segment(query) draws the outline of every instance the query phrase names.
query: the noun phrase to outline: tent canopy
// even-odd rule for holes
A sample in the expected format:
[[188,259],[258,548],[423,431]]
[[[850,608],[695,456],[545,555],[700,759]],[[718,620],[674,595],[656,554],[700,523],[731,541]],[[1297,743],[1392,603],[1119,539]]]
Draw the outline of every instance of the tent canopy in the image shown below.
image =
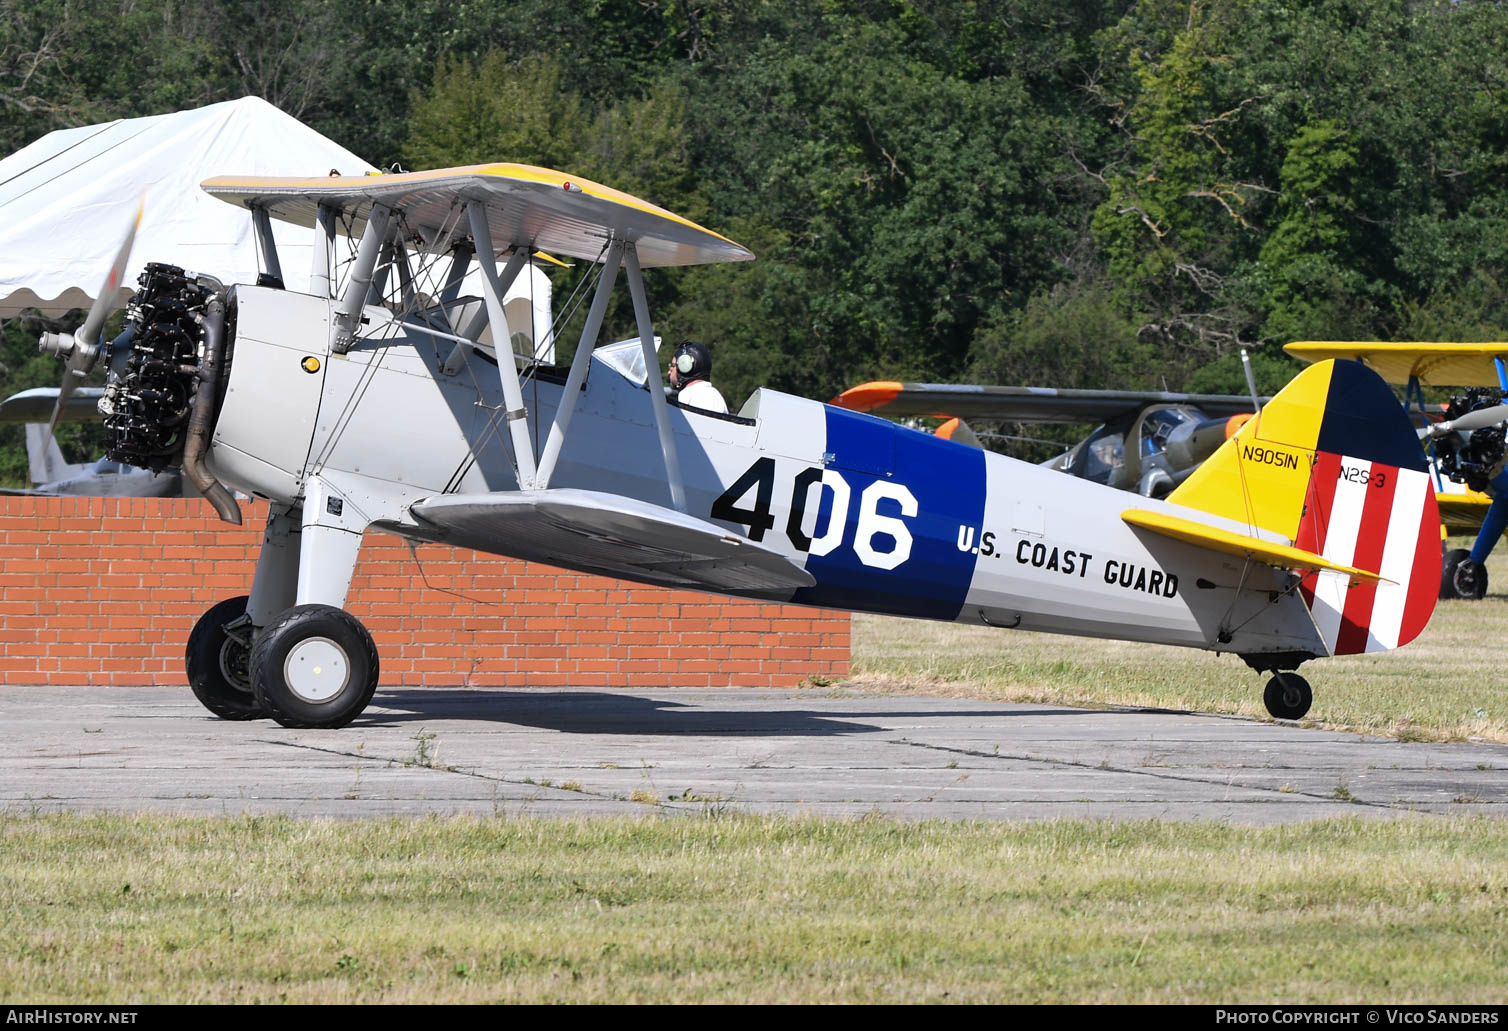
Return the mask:
[[[0,317],[10,317],[32,308],[52,317],[91,304],[141,199],[145,206],[131,261],[115,302],[123,306],[143,266],[150,261],[171,263],[232,282],[254,282],[259,267],[251,217],[203,193],[198,183],[218,174],[327,175],[332,171],[360,175],[374,167],[260,98],[249,97],[192,110],[55,131],[0,161]],[[275,229],[286,286],[307,291],[313,235],[309,230],[279,224]]]
[[[199,183],[219,175],[328,177],[332,172],[359,176],[376,168],[260,98],[248,97],[197,109],[55,131],[0,161],[0,320],[34,310],[54,318],[90,306],[141,201],[143,211],[130,261],[114,300],[115,308],[124,307],[146,262],[164,262],[214,276],[228,283],[254,283],[260,266],[251,214],[204,193]],[[504,301],[511,328],[530,340],[527,349],[552,359],[550,281],[540,269],[531,266],[511,287]],[[311,229],[275,220],[273,226],[285,287],[308,292],[315,234]],[[479,271],[473,266],[465,292],[480,294]],[[426,266],[436,282],[442,281],[448,260]],[[338,241],[337,262],[348,262]]]

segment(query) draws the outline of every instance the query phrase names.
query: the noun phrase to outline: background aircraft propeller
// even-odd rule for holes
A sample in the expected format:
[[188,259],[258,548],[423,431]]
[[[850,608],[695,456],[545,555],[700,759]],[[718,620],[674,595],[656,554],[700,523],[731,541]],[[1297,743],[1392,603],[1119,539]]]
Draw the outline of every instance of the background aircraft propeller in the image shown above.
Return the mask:
[[1454,420],[1435,423],[1418,431],[1421,439],[1427,438],[1431,439],[1441,437],[1454,432],[1468,432],[1500,423],[1508,419],[1508,404],[1504,404],[1471,411]]

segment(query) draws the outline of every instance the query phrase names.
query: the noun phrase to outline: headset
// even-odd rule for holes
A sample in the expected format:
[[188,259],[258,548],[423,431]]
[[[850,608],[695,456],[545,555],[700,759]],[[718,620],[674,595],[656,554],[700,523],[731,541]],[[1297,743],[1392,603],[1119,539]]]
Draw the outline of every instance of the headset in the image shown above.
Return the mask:
[[688,340],[679,344],[674,352],[673,363],[683,382],[699,379],[710,380],[712,363],[710,351],[702,343]]

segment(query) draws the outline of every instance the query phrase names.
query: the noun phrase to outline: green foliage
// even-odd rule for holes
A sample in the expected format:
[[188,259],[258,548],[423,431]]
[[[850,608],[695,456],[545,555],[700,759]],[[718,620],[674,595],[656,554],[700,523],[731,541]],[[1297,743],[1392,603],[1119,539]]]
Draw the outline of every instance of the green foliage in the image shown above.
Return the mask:
[[1116,307],[1110,290],[1102,284],[1064,286],[1035,294],[1022,309],[1001,311],[986,322],[974,336],[968,378],[981,382],[1097,389],[1110,385],[1123,389],[1159,389],[1165,385],[1158,379],[1155,345],[1138,336],[1135,325]]
[[[1239,352],[1231,352],[1195,371],[1184,383],[1184,389],[1190,392],[1225,394],[1247,396],[1249,391]],[[1304,363],[1290,357],[1275,347],[1265,347],[1249,352],[1254,377],[1259,395],[1270,396],[1275,394],[1304,367]]]
[[578,167],[591,128],[581,97],[564,85],[561,64],[549,55],[510,61],[502,51],[493,50],[477,66],[458,58],[445,57],[428,92],[413,99],[406,158],[416,169],[492,162],[505,154],[510,161],[564,169]]
[[1464,282],[1448,284],[1421,301],[1405,303],[1401,315],[1399,339],[1429,341],[1483,341],[1508,340],[1508,289],[1497,275],[1485,269],[1477,269]]
[[[1479,0],[801,0],[780,3],[601,0],[236,0],[205,6],[178,0],[0,0],[0,139],[11,151],[51,129],[259,94],[379,165],[402,158],[416,168],[508,159],[558,167],[642,196],[752,247],[754,264],[648,273],[657,328],[667,339],[700,338],[714,347],[720,384],[734,404],[760,383],[825,399],[862,378],[979,379],[1093,387],[1207,387],[1244,393],[1235,345],[1252,345],[1264,391],[1289,367],[1275,346],[1298,338],[1502,338],[1508,331],[1508,86],[1499,55],[1508,49],[1508,7]],[[54,383],[56,369],[7,336],[6,388]],[[621,291],[608,314],[605,337],[637,332]],[[0,438],[0,477],[22,469],[17,429]],[[562,299],[591,271],[581,264],[551,274]],[[580,315],[561,338],[568,357]]]
[[1367,335],[1373,318],[1368,301],[1386,296],[1386,285],[1367,274],[1375,270],[1376,234],[1357,217],[1356,180],[1359,164],[1357,147],[1343,126],[1330,119],[1302,127],[1288,146],[1282,169],[1276,221],[1259,254],[1267,289],[1265,334],[1283,342],[1304,338],[1347,339]]
[[1146,312],[1143,329],[1161,340],[1170,352],[1182,351],[1197,359],[1213,357],[1248,334],[1252,313],[1239,303],[1241,283],[1233,280],[1257,235],[1253,221],[1261,206],[1263,186],[1245,176],[1234,144],[1257,97],[1233,79],[1240,48],[1237,3],[1191,4],[1177,22],[1170,22],[1170,4],[1141,2],[1104,38],[1102,54],[1120,68],[1120,75],[1098,91],[1112,122],[1125,134],[1120,157],[1103,179],[1107,195],[1094,212],[1092,227],[1126,309]]

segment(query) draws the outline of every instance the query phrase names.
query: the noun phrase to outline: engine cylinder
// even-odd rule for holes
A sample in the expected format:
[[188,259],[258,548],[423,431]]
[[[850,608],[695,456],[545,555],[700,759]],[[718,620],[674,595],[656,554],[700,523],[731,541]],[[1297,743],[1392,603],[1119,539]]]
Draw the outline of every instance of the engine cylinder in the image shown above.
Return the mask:
[[216,291],[175,266],[151,262],[138,277],[139,289],[127,310],[128,329],[113,346],[129,347],[127,355],[110,354],[111,373],[99,406],[109,435],[107,453],[111,459],[155,471],[181,463],[193,402],[199,383],[199,366],[204,353],[206,308]]

